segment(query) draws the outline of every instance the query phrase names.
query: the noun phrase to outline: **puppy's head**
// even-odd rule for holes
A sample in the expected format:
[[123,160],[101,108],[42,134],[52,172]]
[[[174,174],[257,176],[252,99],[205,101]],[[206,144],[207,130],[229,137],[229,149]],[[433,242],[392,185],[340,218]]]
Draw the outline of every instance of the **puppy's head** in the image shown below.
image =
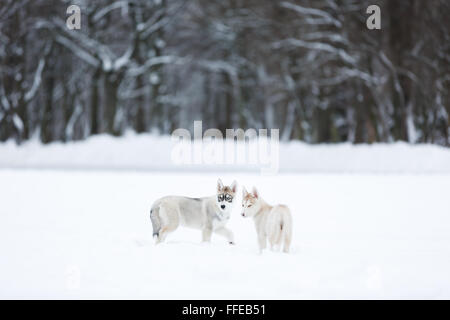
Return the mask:
[[251,193],[247,192],[246,188],[244,187],[243,187],[242,208],[242,216],[245,217],[251,217],[255,215],[259,210],[261,206],[259,193],[255,187],[253,187],[253,189]]
[[232,208],[237,188],[237,184],[236,181],[232,181],[234,182],[229,186],[224,186],[221,180],[222,179],[218,179],[217,186],[217,193],[216,202],[221,211],[230,211]]

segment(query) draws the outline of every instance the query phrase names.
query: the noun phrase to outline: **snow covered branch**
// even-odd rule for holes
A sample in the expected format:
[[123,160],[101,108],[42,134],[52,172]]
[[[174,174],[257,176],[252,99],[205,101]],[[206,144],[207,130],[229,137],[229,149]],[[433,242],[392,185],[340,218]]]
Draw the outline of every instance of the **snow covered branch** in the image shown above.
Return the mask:
[[340,57],[344,61],[352,65],[356,63],[357,59],[353,57],[344,50],[333,46],[327,43],[321,42],[310,42],[299,39],[291,38],[287,39],[274,42],[272,45],[274,49],[278,49],[284,46],[288,46],[299,47],[307,49],[327,52],[332,53]]
[[342,23],[327,12],[323,10],[319,9],[312,8],[308,8],[295,4],[285,1],[284,1],[280,3],[281,7],[295,11],[295,12],[305,16],[318,16],[323,18],[325,22],[330,23],[339,28],[342,27]]
[[35,95],[41,83],[42,79],[42,72],[44,68],[45,64],[45,58],[41,58],[38,65],[33,81],[31,88],[26,92],[25,97],[24,97],[26,102],[30,101]]

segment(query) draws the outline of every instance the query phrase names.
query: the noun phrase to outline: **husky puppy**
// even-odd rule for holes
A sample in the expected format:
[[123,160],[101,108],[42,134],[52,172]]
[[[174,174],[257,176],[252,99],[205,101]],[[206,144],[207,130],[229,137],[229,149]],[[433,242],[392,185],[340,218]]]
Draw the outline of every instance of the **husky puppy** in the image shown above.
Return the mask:
[[267,238],[273,251],[274,246],[280,246],[283,241],[284,243],[283,252],[289,252],[292,235],[292,217],[289,208],[284,205],[280,205],[272,206],[266,203],[260,196],[255,187],[253,187],[252,193],[248,193],[244,186],[243,190],[242,209],[243,207],[242,217],[253,217],[257,233],[260,253],[266,246]]
[[166,196],[155,201],[150,211],[150,217],[153,228],[153,237],[156,238],[156,244],[164,241],[167,235],[177,229],[179,225],[202,230],[202,241],[210,242],[212,232],[220,235],[226,238],[230,244],[234,244],[234,236],[231,230],[225,227],[230,217],[236,192],[237,185],[235,181],[229,186],[224,186],[221,180],[218,178],[217,187],[217,191],[215,196],[199,198],[192,198],[180,196]]

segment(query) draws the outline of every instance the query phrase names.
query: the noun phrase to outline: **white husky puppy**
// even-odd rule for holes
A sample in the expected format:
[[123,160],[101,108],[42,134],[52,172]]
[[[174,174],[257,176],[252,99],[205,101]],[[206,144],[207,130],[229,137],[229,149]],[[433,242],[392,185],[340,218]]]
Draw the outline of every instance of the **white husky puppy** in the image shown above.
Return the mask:
[[202,230],[202,237],[203,241],[209,242],[213,232],[226,238],[230,244],[234,244],[234,236],[231,230],[225,227],[230,217],[237,186],[234,180],[231,186],[224,186],[221,180],[218,178],[217,187],[217,191],[215,196],[199,198],[192,198],[180,196],[167,196],[156,200],[151,209],[150,216],[153,228],[153,235],[156,239],[156,244],[164,241],[167,235],[177,229],[179,225]]
[[275,245],[278,246],[283,242],[284,242],[283,252],[289,252],[292,235],[292,217],[289,208],[284,205],[280,205],[272,206],[266,203],[260,196],[255,187],[253,187],[252,193],[248,193],[244,186],[243,191],[242,207],[243,207],[242,217],[253,217],[257,233],[260,252],[266,248],[267,238],[273,251]]

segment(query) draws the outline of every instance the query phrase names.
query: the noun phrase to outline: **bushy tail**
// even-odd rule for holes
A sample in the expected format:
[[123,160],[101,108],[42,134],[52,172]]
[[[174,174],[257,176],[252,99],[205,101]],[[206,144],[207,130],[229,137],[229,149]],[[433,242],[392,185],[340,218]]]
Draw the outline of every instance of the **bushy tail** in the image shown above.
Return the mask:
[[159,205],[156,205],[155,207],[154,205],[150,211],[150,218],[152,223],[153,231],[153,237],[159,237],[159,233],[161,228],[161,223],[159,213],[160,208]]
[[282,220],[277,224],[276,231],[276,244],[279,245],[280,245],[283,239],[284,233],[283,226],[283,222]]

